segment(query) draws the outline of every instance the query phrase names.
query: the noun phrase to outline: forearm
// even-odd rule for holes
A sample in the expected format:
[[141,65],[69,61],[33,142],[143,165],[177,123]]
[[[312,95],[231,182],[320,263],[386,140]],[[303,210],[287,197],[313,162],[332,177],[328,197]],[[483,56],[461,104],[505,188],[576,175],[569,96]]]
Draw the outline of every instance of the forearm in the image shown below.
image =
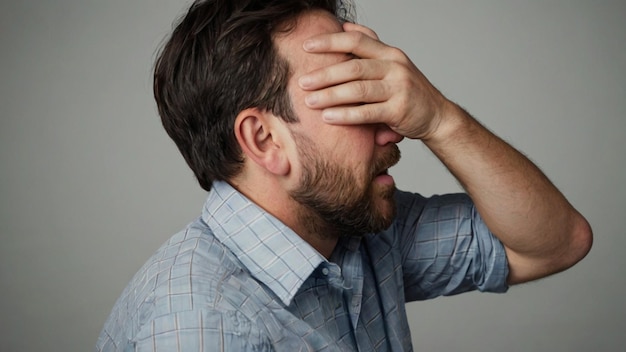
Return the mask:
[[476,207],[490,229],[503,243],[507,249],[511,272],[509,279],[511,283],[523,282],[548,275],[565,269],[584,257],[589,248],[591,239],[589,227],[584,219],[537,167],[519,152],[482,126],[458,106],[450,104],[446,108],[437,129],[422,140],[446,166],[459,181],[475,203]]

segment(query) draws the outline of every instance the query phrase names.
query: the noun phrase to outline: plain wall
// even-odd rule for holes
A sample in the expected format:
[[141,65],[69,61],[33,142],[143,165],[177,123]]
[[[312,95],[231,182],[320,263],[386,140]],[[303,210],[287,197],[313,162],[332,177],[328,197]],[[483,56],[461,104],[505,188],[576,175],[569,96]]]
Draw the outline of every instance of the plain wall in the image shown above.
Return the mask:
[[[151,94],[151,70],[156,50],[176,17],[187,7],[188,1],[140,0],[130,1],[36,0],[0,2],[0,351],[90,351],[113,303],[135,271],[161,243],[198,215],[205,196],[160,124]],[[622,351],[626,317],[623,294],[626,290],[626,237],[624,232],[626,105],[626,4],[622,1],[539,0],[520,1],[506,0],[388,1],[360,0],[357,7],[360,22],[373,27],[384,41],[403,49],[438,88],[535,161],[591,223],[595,234],[594,248],[583,262],[563,274],[514,288],[504,295],[474,293],[409,304],[408,312],[416,351]],[[400,187],[427,195],[459,191],[457,183],[419,141],[403,141],[403,161],[391,171]]]

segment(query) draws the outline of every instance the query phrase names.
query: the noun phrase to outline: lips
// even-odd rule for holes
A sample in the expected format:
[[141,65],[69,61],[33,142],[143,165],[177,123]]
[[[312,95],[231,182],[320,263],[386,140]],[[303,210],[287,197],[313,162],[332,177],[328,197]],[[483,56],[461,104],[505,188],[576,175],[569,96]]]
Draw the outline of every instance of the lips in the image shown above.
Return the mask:
[[397,145],[393,145],[390,149],[386,150],[375,162],[372,174],[373,178],[380,181],[385,181],[385,183],[393,182],[393,178],[388,174],[388,169],[397,164],[400,159],[400,153],[399,149]]
[[395,183],[395,181],[392,176],[388,174],[385,172],[386,173],[382,173],[375,177],[373,181],[375,183],[393,186]]
[[388,174],[388,167],[377,172],[373,172],[371,178],[372,176],[372,180],[377,179],[379,177],[383,176],[387,176]]

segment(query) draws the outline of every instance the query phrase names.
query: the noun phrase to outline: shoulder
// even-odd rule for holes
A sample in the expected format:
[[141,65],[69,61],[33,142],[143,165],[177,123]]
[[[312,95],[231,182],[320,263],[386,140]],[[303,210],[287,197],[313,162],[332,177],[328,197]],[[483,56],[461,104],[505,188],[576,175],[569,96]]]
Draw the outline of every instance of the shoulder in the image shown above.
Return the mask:
[[[231,275],[236,275],[244,271],[243,267],[237,260],[214,236],[212,232],[200,219],[192,223],[184,230],[173,236],[152,255],[131,281],[130,285],[140,284],[145,291],[142,296],[147,298],[151,296],[155,299],[165,298],[172,300],[173,296],[182,298],[189,294],[189,308],[181,305],[170,305],[166,308],[172,311],[190,309],[192,304],[197,304],[201,302],[191,300],[199,295],[215,299],[219,283]],[[210,304],[205,299],[203,305]]]
[[187,228],[171,237],[166,243],[159,248],[139,271],[129,285],[136,290],[142,288],[137,298],[146,303],[150,302],[155,316],[200,308],[216,308],[224,303],[219,300],[231,288],[228,284],[232,277],[245,278],[250,277],[249,273],[234,255],[214,236],[212,230],[199,218],[187,226]]
[[202,338],[212,335],[211,331],[224,336],[254,336],[256,331],[243,314],[238,313],[239,307],[235,305],[231,297],[239,297],[241,293],[237,283],[244,282],[253,286],[255,282],[239,262],[213,235],[210,229],[200,219],[191,223],[182,231],[174,235],[155,252],[134,276],[117,301],[100,336],[99,345],[112,344],[149,343],[148,336],[162,336],[164,341],[170,341],[167,337],[169,332],[175,338],[183,333],[191,336],[190,341],[195,341],[194,334],[202,332]]

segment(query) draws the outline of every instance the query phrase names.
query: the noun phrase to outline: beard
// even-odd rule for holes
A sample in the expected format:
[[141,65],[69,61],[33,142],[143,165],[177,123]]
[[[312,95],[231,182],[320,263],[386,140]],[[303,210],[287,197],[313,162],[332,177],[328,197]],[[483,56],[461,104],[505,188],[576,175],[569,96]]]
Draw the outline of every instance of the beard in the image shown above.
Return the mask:
[[387,229],[391,224],[395,216],[396,209],[394,200],[395,186],[377,183],[373,182],[376,177],[398,162],[400,158],[400,152],[397,146],[393,145],[374,160],[363,180],[359,180],[354,170],[348,168],[321,155],[313,142],[305,136],[297,135],[298,149],[303,166],[301,182],[296,189],[290,192],[290,196],[301,205],[298,211],[299,221],[306,226],[308,230],[324,238],[332,236],[361,236],[368,233],[375,233]]

